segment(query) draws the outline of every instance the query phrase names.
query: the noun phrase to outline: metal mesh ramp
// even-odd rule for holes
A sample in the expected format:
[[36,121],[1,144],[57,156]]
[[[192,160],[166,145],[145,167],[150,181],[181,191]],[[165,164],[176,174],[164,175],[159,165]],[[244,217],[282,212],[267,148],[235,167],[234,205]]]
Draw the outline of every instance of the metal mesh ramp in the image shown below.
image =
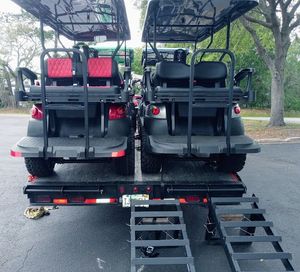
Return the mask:
[[[147,200],[143,201],[139,200],[135,200],[131,202],[131,219],[130,223],[131,233],[131,272],[136,272],[139,266],[161,265],[185,265],[188,272],[195,272],[194,260],[191,253],[190,245],[186,230],[186,226],[183,219],[183,214],[178,200]],[[169,257],[160,257],[157,255],[151,255],[155,248],[171,248],[180,247],[184,249],[183,256]],[[149,233],[153,233],[162,232],[166,233],[166,239],[145,239]],[[150,253],[139,257],[137,255],[138,250]],[[144,224],[143,219],[155,219],[150,223]],[[167,223],[162,223],[157,219],[163,219],[163,218],[167,219]],[[176,232],[176,238],[172,237],[168,232]],[[157,208],[159,207],[159,211],[151,209],[152,207]],[[147,207],[147,209],[140,208],[142,206]],[[138,209],[142,209],[142,211],[138,211]]]
[[[254,196],[252,197],[223,197],[211,198],[208,217],[206,239],[216,239],[216,234],[218,234],[220,240],[224,245],[225,251],[231,267],[232,271],[238,272],[243,271],[249,271],[241,267],[241,262],[252,262],[251,264],[256,266],[260,265],[266,261],[277,261],[282,268],[282,264],[284,268],[279,270],[274,266],[271,271],[295,271],[290,261],[292,257],[291,253],[284,252],[280,244],[282,238],[275,235],[272,229],[273,223],[265,219],[265,209],[260,209],[258,206],[259,199]],[[255,243],[260,243],[258,253],[251,245]],[[269,250],[261,250],[263,244],[269,244]],[[270,271],[269,269],[259,268],[254,271]],[[239,231],[237,235],[236,231]],[[241,245],[243,248],[239,248]]]

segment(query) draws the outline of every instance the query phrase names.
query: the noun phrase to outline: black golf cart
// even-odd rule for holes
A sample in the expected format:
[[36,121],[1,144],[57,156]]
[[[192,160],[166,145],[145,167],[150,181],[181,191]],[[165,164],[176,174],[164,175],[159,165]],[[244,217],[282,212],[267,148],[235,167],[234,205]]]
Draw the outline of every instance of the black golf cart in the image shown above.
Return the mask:
[[[61,1],[51,0],[47,1],[19,0],[13,1],[40,20],[43,51],[41,55],[41,75],[38,81],[38,75],[26,68],[18,68],[18,89],[16,93],[20,101],[34,101],[28,127],[27,136],[21,139],[12,149],[11,156],[25,157],[25,164],[30,174],[34,176],[47,176],[52,175],[55,163],[78,162],[96,162],[109,159],[114,160],[118,173],[125,175],[130,175],[134,173],[134,132],[132,128],[132,109],[130,93],[130,67],[125,67],[125,72],[121,74],[115,58],[123,44],[131,37],[125,7],[123,0],[96,1]],[[58,35],[62,35],[73,41],[75,45],[70,49],[46,49],[44,39],[44,24],[50,26]],[[117,46],[109,57],[106,53],[101,57],[101,50],[90,47],[84,42],[98,41],[117,41]],[[31,80],[31,85],[28,91],[24,88],[24,78]],[[125,46],[124,58],[127,59]]]
[[[239,104],[254,100],[254,94],[251,88],[251,83],[254,70],[250,68],[242,70],[235,75],[235,55],[229,50],[230,32],[231,22],[247,12],[259,3],[255,0],[229,1],[177,1],[173,0],[167,1],[151,0],[148,5],[142,38],[146,45],[146,52],[150,51],[155,53],[156,61],[144,53],[144,92],[143,97],[144,101],[139,114],[141,130],[141,165],[143,173],[155,173],[160,171],[163,160],[168,157],[179,157],[185,159],[193,159],[206,161],[214,164],[218,170],[226,172],[239,172],[243,167],[246,160],[246,154],[260,152],[260,147],[253,140],[244,134],[244,129],[240,113]],[[183,49],[174,50],[173,58],[165,58],[156,45],[158,43],[189,43],[194,46],[195,51],[192,55],[190,63],[187,63],[187,52]],[[215,33],[220,30],[227,25],[227,36],[225,49],[211,49]],[[197,44],[207,38],[211,38],[206,49],[198,49]],[[217,57],[214,61],[205,59],[207,55]],[[243,79],[246,83],[244,89],[239,86]],[[149,66],[156,64],[155,70]]]

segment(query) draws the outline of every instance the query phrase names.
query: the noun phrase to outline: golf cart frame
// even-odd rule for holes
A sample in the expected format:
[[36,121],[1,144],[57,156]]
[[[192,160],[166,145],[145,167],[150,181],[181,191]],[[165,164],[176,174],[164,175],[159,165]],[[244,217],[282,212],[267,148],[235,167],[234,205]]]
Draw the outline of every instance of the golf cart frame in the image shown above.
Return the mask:
[[[236,62],[234,54],[229,50],[231,29],[231,22],[239,17],[257,5],[258,1],[240,1],[218,9],[213,1],[204,1],[203,6],[209,6],[212,17],[192,14],[191,6],[185,7],[184,3],[163,3],[157,0],[153,0],[149,2],[145,20],[142,39],[146,44],[146,53],[149,46],[156,55],[158,62],[163,60],[157,47],[157,42],[168,43],[193,43],[195,51],[192,55],[189,67],[185,64],[184,74],[189,78],[188,86],[167,86],[166,82],[157,86],[152,86],[153,78],[152,68],[145,66],[144,71],[144,108],[141,115],[141,126],[147,135],[145,151],[150,159],[151,155],[174,155],[187,158],[199,157],[207,158],[212,156],[238,154],[255,153],[260,151],[259,146],[251,139],[244,135],[243,127],[240,118],[233,118],[233,107],[239,103],[252,102],[255,98],[255,94],[251,88],[254,69],[244,69],[235,74],[235,66]],[[225,136],[202,137],[192,140],[193,128],[193,111],[194,107],[205,109],[224,109],[225,113],[224,127]],[[219,62],[223,63],[225,56],[229,57],[230,63],[226,73],[229,72],[228,82],[227,86],[204,86],[197,82],[196,70],[202,71],[201,81],[206,74],[210,80],[210,62],[201,62],[205,54],[220,54]],[[171,108],[170,120],[166,120],[170,137],[161,137],[155,132],[164,125],[154,125],[155,119],[151,120],[151,112],[149,115],[149,107],[163,104]],[[175,129],[175,106],[179,103],[188,103],[186,141],[183,136],[177,139],[173,137]],[[226,45],[224,49],[210,49],[214,39],[214,34],[227,25],[226,38]],[[197,44],[207,38],[211,38],[206,49],[197,49]],[[233,121],[239,126],[238,133],[232,135]],[[159,72],[164,75],[171,66],[161,66]],[[239,84],[246,79],[246,90],[242,91]],[[156,171],[160,169],[159,157],[155,156],[151,161],[158,161]],[[182,75],[178,72],[169,77],[173,80]],[[202,69],[198,69],[197,64],[203,65]],[[144,63],[147,63],[147,55]],[[150,160],[146,159],[148,165]]]
[[[131,71],[130,64],[124,68],[124,77],[120,75],[118,65],[114,59],[123,45],[125,44],[124,64],[128,63],[127,58],[126,40],[130,40],[130,33],[124,1],[112,1],[106,4],[98,3],[96,7],[75,5],[64,3],[58,4],[51,1],[46,4],[39,3],[36,10],[36,3],[30,0],[26,1],[14,0],[17,4],[36,17],[40,19],[41,41],[43,51],[40,57],[41,75],[41,81],[37,83],[37,75],[27,68],[18,68],[18,89],[16,93],[17,101],[25,101],[42,102],[35,106],[35,110],[40,112],[40,121],[42,118],[42,133],[39,125],[34,120],[30,120],[28,130],[28,136],[23,138],[12,148],[11,155],[28,158],[42,158],[48,161],[46,168],[50,168],[50,173],[54,165],[48,166],[50,159],[60,163],[73,162],[94,161],[116,157],[117,169],[125,174],[134,174],[134,137],[131,127],[133,121],[130,89]],[[76,139],[64,136],[60,137],[57,132],[51,137],[49,130],[51,123],[52,112],[57,118],[57,111],[62,115],[69,111],[77,117],[76,112],[83,112],[83,130]],[[56,31],[59,40],[60,34],[74,41],[81,41],[71,49],[61,48],[55,48],[45,49],[44,23]],[[111,57],[97,54],[90,57],[96,50],[87,46],[82,42],[89,41],[104,41],[116,41],[117,45]],[[24,76],[32,82],[28,93],[24,86]],[[54,70],[55,80],[51,79],[49,74],[53,67],[59,71]],[[50,67],[51,54],[57,54],[53,59],[58,60]],[[70,72],[65,85],[66,71],[70,66]],[[91,127],[91,115],[98,119],[92,123],[95,127]],[[67,57],[56,57],[59,53]],[[65,131],[72,126],[67,124]],[[49,86],[49,80],[55,84]],[[122,107],[122,112],[115,112]],[[113,117],[109,115],[114,110]],[[130,162],[125,160],[129,156]],[[62,65],[59,59],[64,60]],[[71,13],[66,10],[72,9]],[[100,124],[96,127],[95,122]],[[57,76],[58,72],[62,73]]]

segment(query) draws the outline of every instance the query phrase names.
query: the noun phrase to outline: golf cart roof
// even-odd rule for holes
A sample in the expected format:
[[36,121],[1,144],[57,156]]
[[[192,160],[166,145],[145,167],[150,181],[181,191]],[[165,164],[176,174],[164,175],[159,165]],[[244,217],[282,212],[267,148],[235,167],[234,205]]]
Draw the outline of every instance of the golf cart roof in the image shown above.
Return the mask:
[[[237,1],[231,0],[149,0],[144,26],[142,38],[143,42],[152,41],[154,40],[154,32],[156,32],[156,40],[158,42],[199,42],[205,39],[211,35],[211,31],[216,32],[225,26],[228,22],[228,20],[233,21],[253,8],[258,5],[258,0],[239,0]],[[156,19],[156,31],[155,30],[155,17]]]
[[64,36],[72,40],[81,41],[94,41],[94,37],[105,36],[107,41],[117,41],[119,37],[122,40],[130,40],[130,33],[124,1],[124,0],[57,0],[12,0],[17,4],[37,18],[42,19],[43,22]]

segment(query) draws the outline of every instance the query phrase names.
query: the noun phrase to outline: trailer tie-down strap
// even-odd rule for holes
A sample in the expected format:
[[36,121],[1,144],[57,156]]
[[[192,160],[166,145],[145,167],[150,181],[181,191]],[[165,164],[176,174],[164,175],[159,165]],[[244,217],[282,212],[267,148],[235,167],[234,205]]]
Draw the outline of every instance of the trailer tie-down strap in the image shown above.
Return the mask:
[[50,214],[49,210],[56,209],[58,208],[56,207],[45,207],[41,206],[43,207],[30,207],[26,208],[24,212],[24,216],[29,219],[36,219],[34,220],[41,218],[41,217],[50,215]]

